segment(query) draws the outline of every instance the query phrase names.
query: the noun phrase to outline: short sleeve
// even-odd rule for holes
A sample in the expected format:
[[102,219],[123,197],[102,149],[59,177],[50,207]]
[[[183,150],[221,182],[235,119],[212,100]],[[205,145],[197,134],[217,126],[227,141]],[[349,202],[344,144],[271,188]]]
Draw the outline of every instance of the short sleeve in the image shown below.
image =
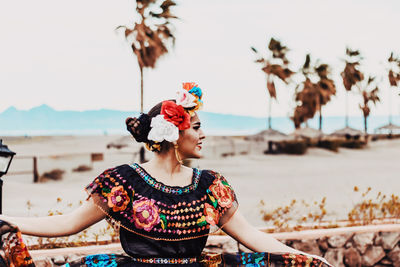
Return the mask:
[[238,207],[238,202],[234,190],[224,177],[219,173],[212,171],[207,171],[213,176],[213,180],[211,184],[207,189],[208,203],[205,204],[205,212],[206,220],[212,225],[217,225],[221,228],[227,223],[234,214]]
[[112,168],[106,170],[94,179],[90,184],[86,186],[85,190],[101,210],[112,219],[112,223],[117,223],[118,225],[126,220],[126,215],[132,205],[132,200],[134,196],[134,191],[131,185],[127,184],[125,180],[121,177],[116,168]]

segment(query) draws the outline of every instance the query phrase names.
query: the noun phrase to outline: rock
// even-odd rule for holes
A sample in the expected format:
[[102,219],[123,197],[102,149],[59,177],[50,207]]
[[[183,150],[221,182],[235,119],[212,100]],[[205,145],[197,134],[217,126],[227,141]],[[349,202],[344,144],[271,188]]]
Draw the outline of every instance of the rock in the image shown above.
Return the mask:
[[332,266],[339,267],[345,267],[344,263],[343,262],[343,249],[341,248],[332,248],[334,249],[330,249],[325,253],[324,257]]
[[62,265],[66,263],[66,260],[64,256],[60,255],[57,255],[53,257],[52,260],[54,263],[54,264],[58,265]]
[[372,245],[373,245],[373,241],[375,234],[373,233],[360,233],[362,234],[358,234],[354,235],[353,240],[356,247],[360,252],[362,254],[364,254],[368,247]]
[[322,254],[316,241],[317,240],[305,240],[301,241],[293,242],[293,248],[310,254],[317,255],[322,255]]
[[325,252],[329,249],[329,245],[327,239],[328,238],[324,238],[322,239],[318,239],[318,241],[317,242],[319,247],[321,251]]
[[338,248],[343,247],[346,243],[352,236],[352,234],[346,234],[344,235],[338,235],[329,237],[327,241],[330,246],[334,248]]
[[53,267],[54,265],[50,258],[46,257],[36,257],[35,259],[34,257],[34,262],[36,267]]
[[378,246],[370,246],[366,251],[364,255],[363,254],[362,266],[373,266],[385,257],[385,253],[382,247]]
[[68,263],[79,260],[83,257],[81,256],[79,256],[75,254],[73,254],[69,255],[66,259],[66,262],[70,262]]
[[400,233],[392,232],[382,232],[377,236],[375,241],[375,245],[379,245],[383,247],[383,249],[388,250],[392,250],[395,246],[400,240]]
[[385,258],[383,259],[378,263],[381,264],[386,265],[393,266],[393,262],[389,259]]
[[396,246],[394,249],[387,254],[388,258],[393,262],[393,266],[398,267],[400,267],[400,250],[399,246]]
[[344,263],[349,267],[361,267],[362,259],[357,249],[353,248],[349,248],[344,251]]

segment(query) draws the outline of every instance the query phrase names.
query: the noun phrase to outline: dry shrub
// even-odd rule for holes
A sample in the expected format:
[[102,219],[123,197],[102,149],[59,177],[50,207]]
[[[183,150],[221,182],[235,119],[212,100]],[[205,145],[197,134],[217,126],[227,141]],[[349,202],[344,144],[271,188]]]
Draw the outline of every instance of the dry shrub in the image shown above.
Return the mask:
[[59,169],[55,169],[48,172],[46,172],[41,175],[39,179],[41,181],[53,180],[57,181],[62,179],[63,175],[66,172],[63,170]]
[[91,171],[93,168],[91,166],[85,165],[79,165],[78,167],[73,169],[73,172],[82,172]]

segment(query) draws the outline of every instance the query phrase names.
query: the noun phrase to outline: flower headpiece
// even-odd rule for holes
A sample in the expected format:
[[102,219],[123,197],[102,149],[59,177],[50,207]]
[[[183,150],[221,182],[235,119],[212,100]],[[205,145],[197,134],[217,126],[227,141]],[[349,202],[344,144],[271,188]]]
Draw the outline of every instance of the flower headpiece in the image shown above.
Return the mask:
[[179,130],[184,130],[190,128],[190,118],[195,115],[195,111],[199,110],[202,107],[203,103],[201,99],[203,94],[201,89],[194,83],[183,83],[183,87],[176,94],[176,103],[172,101],[162,101],[161,113],[152,119],[150,125],[151,129],[148,135],[148,140],[152,140],[156,143],[148,147],[152,151],[160,151],[160,143],[165,140],[169,142],[174,142],[178,140],[179,136]]

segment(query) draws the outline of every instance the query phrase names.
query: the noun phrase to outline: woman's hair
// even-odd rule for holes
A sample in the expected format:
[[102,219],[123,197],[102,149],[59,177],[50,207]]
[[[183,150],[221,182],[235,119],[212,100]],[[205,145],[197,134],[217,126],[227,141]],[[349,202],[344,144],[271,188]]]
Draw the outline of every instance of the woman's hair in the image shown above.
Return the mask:
[[[138,118],[134,117],[128,117],[126,120],[127,129],[138,143],[139,142],[147,143],[148,147],[152,147],[156,143],[153,141],[148,139],[147,137],[151,129],[150,125],[152,119],[161,113],[161,109],[163,102],[160,102],[153,107],[148,113],[142,113]],[[168,150],[171,145],[169,142],[164,140],[164,141],[160,143],[161,147],[160,146],[160,151]],[[167,100],[170,101],[177,102],[174,100]],[[154,151],[158,152],[157,150],[153,150]]]

